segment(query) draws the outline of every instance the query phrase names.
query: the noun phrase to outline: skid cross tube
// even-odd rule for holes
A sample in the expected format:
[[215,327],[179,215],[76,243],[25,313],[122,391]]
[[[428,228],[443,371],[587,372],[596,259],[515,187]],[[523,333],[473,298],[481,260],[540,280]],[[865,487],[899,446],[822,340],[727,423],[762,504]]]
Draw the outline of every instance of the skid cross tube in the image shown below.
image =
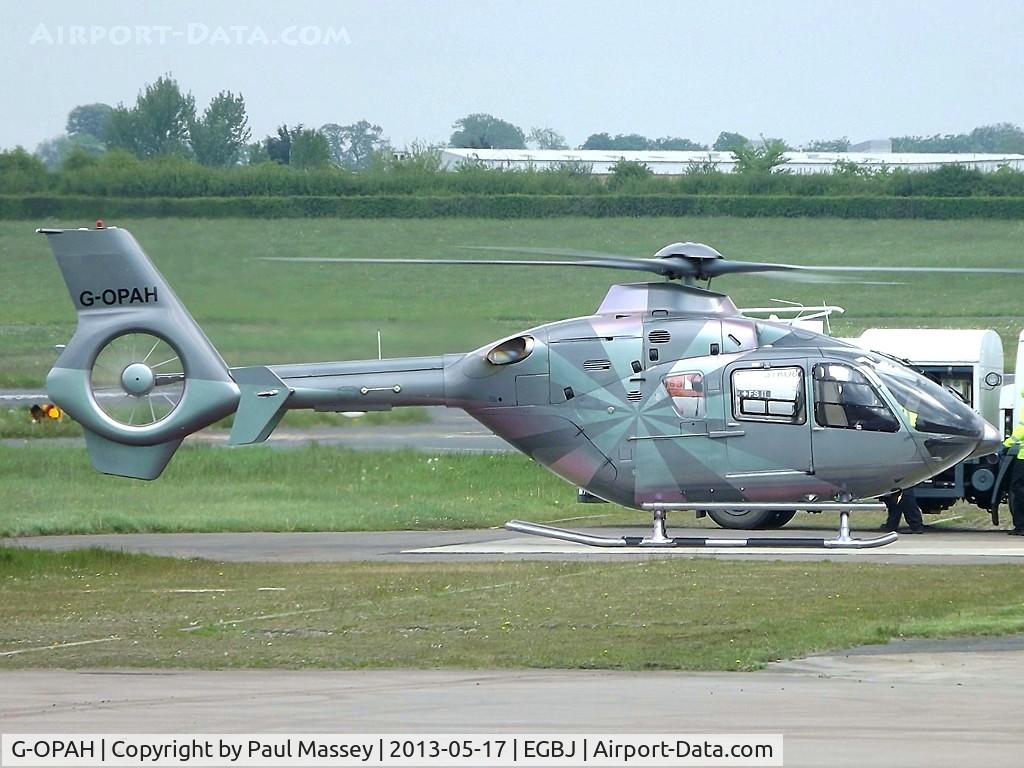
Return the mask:
[[896,541],[899,536],[894,532],[868,539],[857,539],[850,536],[849,515],[851,511],[885,511],[885,504],[874,502],[851,503],[827,502],[800,504],[799,509],[806,511],[838,511],[840,516],[839,534],[832,539],[805,537],[771,537],[767,536],[740,538],[690,537],[668,537],[666,530],[666,510],[722,509],[762,509],[779,510],[783,505],[759,502],[729,503],[688,504],[680,503],[644,504],[643,508],[653,512],[651,536],[602,536],[518,520],[509,521],[504,527],[511,531],[599,547],[612,548],[638,547],[643,548],[792,548],[861,549],[881,547]]

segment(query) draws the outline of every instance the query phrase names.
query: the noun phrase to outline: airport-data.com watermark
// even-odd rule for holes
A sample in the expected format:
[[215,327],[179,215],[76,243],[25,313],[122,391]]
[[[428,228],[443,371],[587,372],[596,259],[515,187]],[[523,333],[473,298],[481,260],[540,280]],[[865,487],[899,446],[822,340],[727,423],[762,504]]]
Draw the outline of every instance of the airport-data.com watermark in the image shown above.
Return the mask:
[[345,26],[291,25],[276,29],[255,25],[213,25],[196,22],[180,25],[85,25],[37,24],[30,36],[28,44],[42,46],[164,46],[175,45],[235,47],[257,46],[316,47],[352,44],[349,34]]

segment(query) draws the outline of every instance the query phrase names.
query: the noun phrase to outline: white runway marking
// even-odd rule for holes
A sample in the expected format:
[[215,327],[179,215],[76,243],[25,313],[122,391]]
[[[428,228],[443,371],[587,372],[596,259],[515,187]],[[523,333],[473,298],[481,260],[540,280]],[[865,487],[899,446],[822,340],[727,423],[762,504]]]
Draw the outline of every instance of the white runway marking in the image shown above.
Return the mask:
[[120,637],[115,636],[113,637],[91,640],[62,643],[3,652],[0,652],[0,657],[8,657],[21,654],[41,651],[54,650],[122,640]]
[[303,615],[325,612],[330,609],[327,608],[312,609],[286,612],[275,614],[269,614],[227,621],[220,621],[212,624],[206,623],[202,623],[187,627],[182,628],[178,631],[187,632],[196,631],[207,626],[232,626],[244,623]]
[[[466,554],[499,555],[548,554],[557,555],[580,554],[649,554],[653,553],[689,556],[694,554],[711,555],[724,555],[749,554],[765,556],[791,556],[797,554],[813,554],[822,552],[821,547],[808,549],[759,547],[755,548],[719,547],[644,548],[638,547],[591,547],[587,545],[529,537],[504,538],[472,543],[464,543],[403,550],[403,554]],[[976,545],[967,543],[937,542],[930,545],[919,537],[905,537],[890,545],[876,549],[860,550],[828,549],[827,553],[852,557],[876,554],[912,557],[933,556],[972,556],[1024,558],[1024,547],[1004,546],[993,546],[988,542],[980,542]]]

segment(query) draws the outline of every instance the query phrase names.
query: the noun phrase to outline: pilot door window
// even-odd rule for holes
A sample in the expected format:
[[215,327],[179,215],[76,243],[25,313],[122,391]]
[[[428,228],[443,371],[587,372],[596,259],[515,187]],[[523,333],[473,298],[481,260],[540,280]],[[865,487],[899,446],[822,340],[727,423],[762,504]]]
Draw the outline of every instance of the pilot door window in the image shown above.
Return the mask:
[[846,365],[829,363],[816,365],[813,370],[815,422],[821,427],[886,432],[899,432],[899,422],[862,373]]
[[733,414],[735,419],[743,421],[763,421],[790,424],[806,424],[804,385],[804,372],[802,367],[794,367],[739,369],[732,372]]
[[664,385],[672,401],[674,408],[681,417],[689,419],[704,419],[706,414],[703,380],[703,374],[699,372],[686,372],[665,376]]

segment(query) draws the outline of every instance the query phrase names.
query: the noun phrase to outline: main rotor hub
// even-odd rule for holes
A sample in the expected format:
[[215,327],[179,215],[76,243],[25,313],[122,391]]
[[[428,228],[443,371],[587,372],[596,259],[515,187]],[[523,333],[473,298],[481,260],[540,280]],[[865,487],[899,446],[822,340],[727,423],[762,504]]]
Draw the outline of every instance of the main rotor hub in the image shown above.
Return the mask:
[[136,362],[125,367],[121,375],[121,383],[126,393],[137,397],[147,395],[155,387],[155,374],[149,366],[141,362]]
[[656,252],[652,257],[657,259],[674,258],[699,259],[724,259],[723,255],[714,248],[703,243],[687,242],[678,242],[667,245]]

